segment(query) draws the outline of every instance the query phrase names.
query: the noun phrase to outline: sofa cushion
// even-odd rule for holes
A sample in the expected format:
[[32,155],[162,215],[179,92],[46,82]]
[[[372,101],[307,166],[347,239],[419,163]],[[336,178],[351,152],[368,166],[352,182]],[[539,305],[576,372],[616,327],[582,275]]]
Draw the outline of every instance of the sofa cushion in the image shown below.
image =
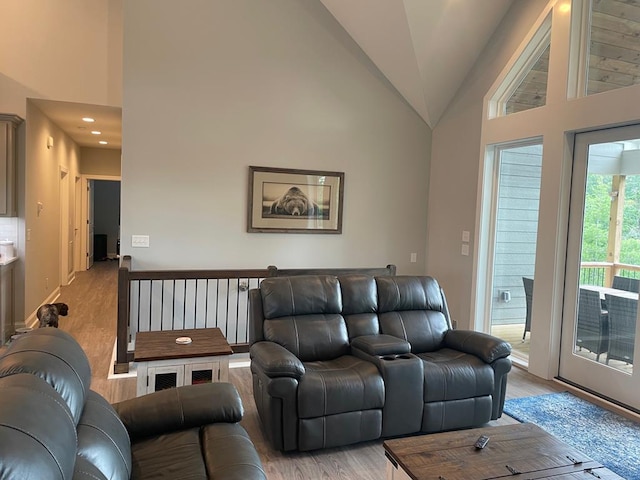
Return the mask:
[[312,314],[336,314],[341,312],[342,308],[341,297],[337,277],[326,275],[314,275],[312,276],[300,276],[267,278],[262,281],[260,287],[264,318],[269,319],[288,316]]
[[445,317],[441,312],[425,310],[412,310],[410,311],[396,311],[383,313],[379,315],[380,327],[383,334],[391,335],[405,340],[410,343],[412,352],[417,353],[433,351],[442,348],[445,336],[449,329],[447,321]]
[[352,274],[338,277],[342,298],[342,314],[346,321],[349,337],[351,339],[364,335],[374,335],[379,333],[379,325],[377,311],[377,289],[374,277],[366,275]]
[[494,388],[494,373],[492,367],[473,355],[449,349],[443,349],[435,352],[423,353],[417,355],[424,363],[424,403],[431,402],[456,400],[491,395]]
[[83,413],[77,426],[78,438],[78,449],[77,454],[98,468],[106,478],[113,480],[128,480],[131,473],[131,452],[129,436],[123,424],[112,406],[101,396],[94,391],[90,391],[85,406]]
[[2,453],[0,463],[0,479],[57,479],[68,480],[72,478],[76,454],[75,447],[77,439],[75,425],[71,412],[59,393],[44,380],[34,375],[17,373],[0,379],[0,449]]
[[283,317],[264,321],[263,327],[265,340],[277,343],[284,347],[304,362],[325,359],[334,359],[349,352],[349,342],[346,325],[342,316],[338,314],[320,314],[312,315],[307,315]]
[[396,276],[394,277],[376,277],[376,281],[378,292],[378,310],[380,313],[393,311],[414,310],[431,310],[440,312],[444,312],[444,302],[438,282],[434,278],[426,276]]
[[0,377],[21,372],[33,374],[42,378],[57,390],[64,399],[71,410],[75,422],[77,423],[83,410],[85,399],[91,385],[91,372],[89,363],[85,353],[73,337],[64,331],[54,328],[42,328],[30,332],[17,338],[7,352],[0,360]]
[[303,418],[310,418],[347,412],[382,408],[384,404],[384,384],[380,373],[372,363],[347,355],[332,360],[311,362],[305,363],[306,373],[299,382],[298,391],[298,417]]
[[192,428],[150,438],[132,444],[132,463],[133,467],[131,480],[154,479],[168,479],[177,480],[184,479],[195,480],[199,479],[206,480],[208,477],[200,445],[200,428]]

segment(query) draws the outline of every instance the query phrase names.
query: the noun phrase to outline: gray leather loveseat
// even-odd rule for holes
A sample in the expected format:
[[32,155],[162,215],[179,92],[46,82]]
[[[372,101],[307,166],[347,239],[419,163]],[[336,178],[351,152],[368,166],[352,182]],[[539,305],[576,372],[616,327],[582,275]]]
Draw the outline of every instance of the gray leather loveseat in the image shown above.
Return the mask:
[[89,479],[93,480],[146,479],[266,479],[259,457],[246,432],[238,423],[244,411],[236,389],[229,383],[194,385],[165,390],[112,405],[90,388],[91,374],[86,354],[72,336],[56,328],[41,328],[18,338],[0,358],[0,480]]
[[444,292],[432,277],[404,276],[371,277],[364,275],[307,275],[264,279],[258,289],[250,290],[251,360],[254,398],[265,434],[274,448],[281,450],[308,450],[338,446],[385,437],[476,427],[501,416],[505,397],[507,374],[511,370],[510,344],[484,333],[451,329]]

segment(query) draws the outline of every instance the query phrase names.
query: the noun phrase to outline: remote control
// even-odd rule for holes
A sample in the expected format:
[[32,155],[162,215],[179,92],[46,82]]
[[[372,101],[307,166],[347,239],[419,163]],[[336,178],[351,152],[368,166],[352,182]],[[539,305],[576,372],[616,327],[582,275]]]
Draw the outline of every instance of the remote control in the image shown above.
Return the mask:
[[481,435],[476,441],[474,445],[476,449],[483,449],[487,444],[490,438],[486,435]]

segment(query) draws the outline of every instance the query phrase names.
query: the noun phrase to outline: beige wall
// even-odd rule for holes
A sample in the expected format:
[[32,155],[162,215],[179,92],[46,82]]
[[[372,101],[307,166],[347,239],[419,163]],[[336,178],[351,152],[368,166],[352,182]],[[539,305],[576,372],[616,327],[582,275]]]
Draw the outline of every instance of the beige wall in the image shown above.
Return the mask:
[[[132,254],[136,268],[228,268],[265,267],[271,263],[283,267],[379,266],[394,262],[402,273],[424,273],[427,208],[427,192],[431,136],[429,128],[404,101],[317,0],[246,0],[190,1],[178,7],[172,0],[141,0],[125,3],[122,193],[122,254]],[[250,234],[246,232],[248,169],[249,165],[343,171],[345,175],[343,233],[339,235],[301,234]],[[132,234],[150,235],[150,248],[131,248]],[[418,263],[409,263],[411,252],[417,253]]]
[[[27,106],[26,151],[27,160],[25,201],[21,215],[25,220],[27,230],[23,242],[24,254],[25,304],[25,317],[31,316],[43,301],[54,295],[60,284],[60,191],[60,183],[61,169],[67,170],[70,181],[70,195],[73,197],[75,191],[73,187],[75,177],[79,175],[80,148],[32,103],[28,102]],[[49,135],[54,138],[54,146],[50,149],[46,147]],[[42,210],[38,215],[38,203],[42,204]]]
[[[3,40],[0,44],[0,112],[19,114],[25,121],[20,129],[19,178],[19,217],[16,221],[19,254],[24,259],[17,264],[16,315],[19,320],[28,318],[39,305],[56,293],[60,279],[60,235],[59,200],[60,164],[68,168],[71,188],[79,169],[79,148],[67,137],[38,109],[27,101],[30,97],[82,103],[121,106],[122,94],[121,70],[122,58],[122,31],[121,0],[0,0],[0,31]],[[46,137],[50,135],[55,137],[55,148],[46,150]],[[37,216],[36,207],[39,200],[45,206],[42,214]],[[29,230],[31,240],[26,241]]]
[[122,95],[120,71],[113,67],[121,62],[121,51],[116,44],[110,46],[109,41],[121,37],[122,25],[117,13],[120,0],[1,0],[0,30],[4,41],[0,42],[0,70],[0,111],[18,114],[24,118],[26,111],[26,98],[43,98],[64,101],[119,106]]
[[121,150],[111,149],[81,147],[80,173],[84,175],[113,176],[121,176]]
[[[452,316],[461,328],[473,328],[473,321],[471,317],[472,283],[474,271],[473,242],[475,231],[483,103],[483,98],[528,32],[540,13],[547,4],[547,0],[529,0],[516,2],[503,20],[443,117],[433,131],[433,140],[428,213],[427,271],[440,280],[445,289]],[[461,256],[462,230],[470,231],[472,241],[469,256]]]

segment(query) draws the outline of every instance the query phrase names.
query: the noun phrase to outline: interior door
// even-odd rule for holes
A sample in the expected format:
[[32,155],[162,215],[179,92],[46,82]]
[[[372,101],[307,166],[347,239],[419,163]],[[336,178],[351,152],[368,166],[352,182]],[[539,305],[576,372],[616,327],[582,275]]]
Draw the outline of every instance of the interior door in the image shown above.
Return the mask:
[[94,259],[94,232],[95,228],[94,221],[94,180],[88,180],[87,183],[87,240],[86,238],[87,252],[86,256],[87,260],[86,270],[90,269],[92,267]]
[[560,366],[560,377],[589,391],[640,411],[640,369],[635,366],[639,344],[637,333],[639,325],[637,304],[640,275],[640,125],[578,134],[575,143],[572,181]]

